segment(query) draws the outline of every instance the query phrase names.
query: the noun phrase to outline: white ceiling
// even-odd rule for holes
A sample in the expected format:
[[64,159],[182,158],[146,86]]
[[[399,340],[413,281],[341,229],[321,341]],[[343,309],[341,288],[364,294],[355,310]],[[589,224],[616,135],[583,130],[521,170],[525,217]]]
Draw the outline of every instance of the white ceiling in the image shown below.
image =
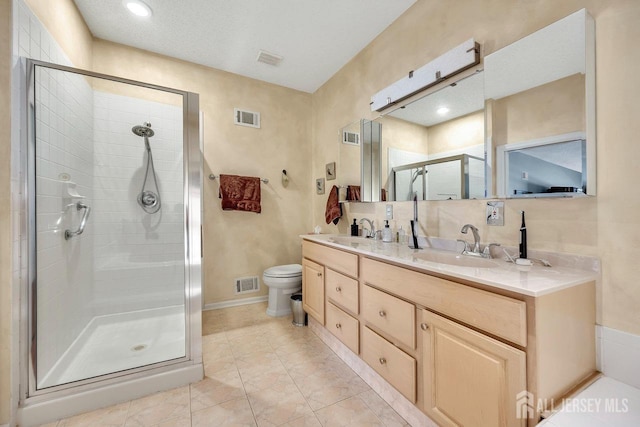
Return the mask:
[[[96,37],[223,70],[264,81],[311,93],[315,91],[417,0],[162,0],[144,0],[154,13],[150,18],[142,18],[131,15],[120,0],[74,0],[92,33]],[[285,57],[277,67],[255,61],[260,50]]]

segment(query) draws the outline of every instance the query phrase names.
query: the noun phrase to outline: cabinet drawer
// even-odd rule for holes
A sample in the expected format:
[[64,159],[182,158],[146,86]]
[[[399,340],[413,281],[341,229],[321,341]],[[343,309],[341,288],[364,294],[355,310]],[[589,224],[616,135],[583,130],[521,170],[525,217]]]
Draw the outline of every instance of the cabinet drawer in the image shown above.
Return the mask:
[[415,306],[412,304],[369,286],[364,285],[362,291],[362,309],[363,317],[366,323],[375,327],[385,333],[398,342],[403,344],[413,349],[415,348]]
[[370,259],[364,258],[361,265],[363,282],[371,284],[423,306],[523,346],[527,345],[526,310],[526,302],[518,300],[432,276]]
[[357,355],[359,352],[359,322],[354,318],[337,307],[330,303],[326,307],[326,328]]
[[358,281],[343,275],[328,268],[327,267],[325,275],[326,294],[329,299],[355,314],[358,314]]
[[303,257],[307,258],[329,267],[338,272],[354,277],[358,277],[358,257],[357,255],[311,242],[303,240]]
[[364,326],[362,340],[362,357],[364,361],[408,399],[415,404],[416,401],[416,360],[366,327]]

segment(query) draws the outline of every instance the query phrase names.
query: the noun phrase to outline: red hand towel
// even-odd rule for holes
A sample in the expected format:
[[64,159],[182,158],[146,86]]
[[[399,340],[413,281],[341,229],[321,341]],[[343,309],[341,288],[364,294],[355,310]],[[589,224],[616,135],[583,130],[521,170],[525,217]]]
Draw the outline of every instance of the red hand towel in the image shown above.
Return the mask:
[[261,213],[261,197],[260,178],[232,175],[226,175],[220,174],[220,181],[219,196],[223,210],[236,210]]
[[336,225],[342,215],[342,210],[341,206],[339,202],[339,191],[338,187],[334,185],[331,190],[329,194],[326,206],[325,215],[326,223],[328,224],[332,222]]
[[346,200],[351,201],[360,201],[360,186],[349,185],[347,188],[347,195]]

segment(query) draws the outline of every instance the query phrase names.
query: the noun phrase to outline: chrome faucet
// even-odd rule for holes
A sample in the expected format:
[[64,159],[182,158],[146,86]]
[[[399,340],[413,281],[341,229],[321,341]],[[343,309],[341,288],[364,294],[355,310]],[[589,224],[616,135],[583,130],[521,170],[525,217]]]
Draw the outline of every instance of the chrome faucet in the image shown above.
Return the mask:
[[470,224],[466,224],[461,228],[461,233],[466,234],[467,234],[468,230],[471,229],[474,239],[474,245],[472,251],[474,253],[480,253],[480,237],[478,231],[478,229],[474,226]]
[[464,240],[458,239],[458,241],[464,243],[464,248],[462,252],[463,255],[479,256],[485,258],[492,258],[490,250],[492,246],[500,246],[500,244],[495,243],[491,243],[485,246],[482,252],[480,250],[480,237],[478,231],[476,227],[470,224],[466,224],[461,228],[461,233],[466,234],[470,228],[471,229],[474,239],[473,249],[469,247],[469,243]]
[[[363,235],[368,238],[375,238],[376,236],[376,231],[372,221],[370,219],[366,218],[362,218],[359,222],[362,226],[364,220],[365,221],[369,223],[370,229],[363,227]],[[365,234],[364,230],[365,230],[369,232]]]

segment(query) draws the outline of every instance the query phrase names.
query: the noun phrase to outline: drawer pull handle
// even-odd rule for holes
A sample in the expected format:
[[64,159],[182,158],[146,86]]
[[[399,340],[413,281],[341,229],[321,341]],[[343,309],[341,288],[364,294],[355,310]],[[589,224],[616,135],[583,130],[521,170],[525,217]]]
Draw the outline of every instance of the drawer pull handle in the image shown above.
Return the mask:
[[386,364],[387,361],[386,360],[384,357],[381,357],[379,360],[380,364],[382,365]]
[[341,328],[341,324],[340,323],[336,323],[336,325],[335,325],[337,329],[340,329]]
[[421,329],[425,331],[429,329],[429,325],[425,323],[421,323],[420,328],[421,326]]
[[381,317],[385,317],[386,316],[386,312],[384,310],[380,310],[379,312],[379,316]]
[[318,272],[317,275],[319,277],[323,276],[322,275],[322,273]]
[[341,292],[341,287],[339,286],[337,286],[336,289],[337,292]]

